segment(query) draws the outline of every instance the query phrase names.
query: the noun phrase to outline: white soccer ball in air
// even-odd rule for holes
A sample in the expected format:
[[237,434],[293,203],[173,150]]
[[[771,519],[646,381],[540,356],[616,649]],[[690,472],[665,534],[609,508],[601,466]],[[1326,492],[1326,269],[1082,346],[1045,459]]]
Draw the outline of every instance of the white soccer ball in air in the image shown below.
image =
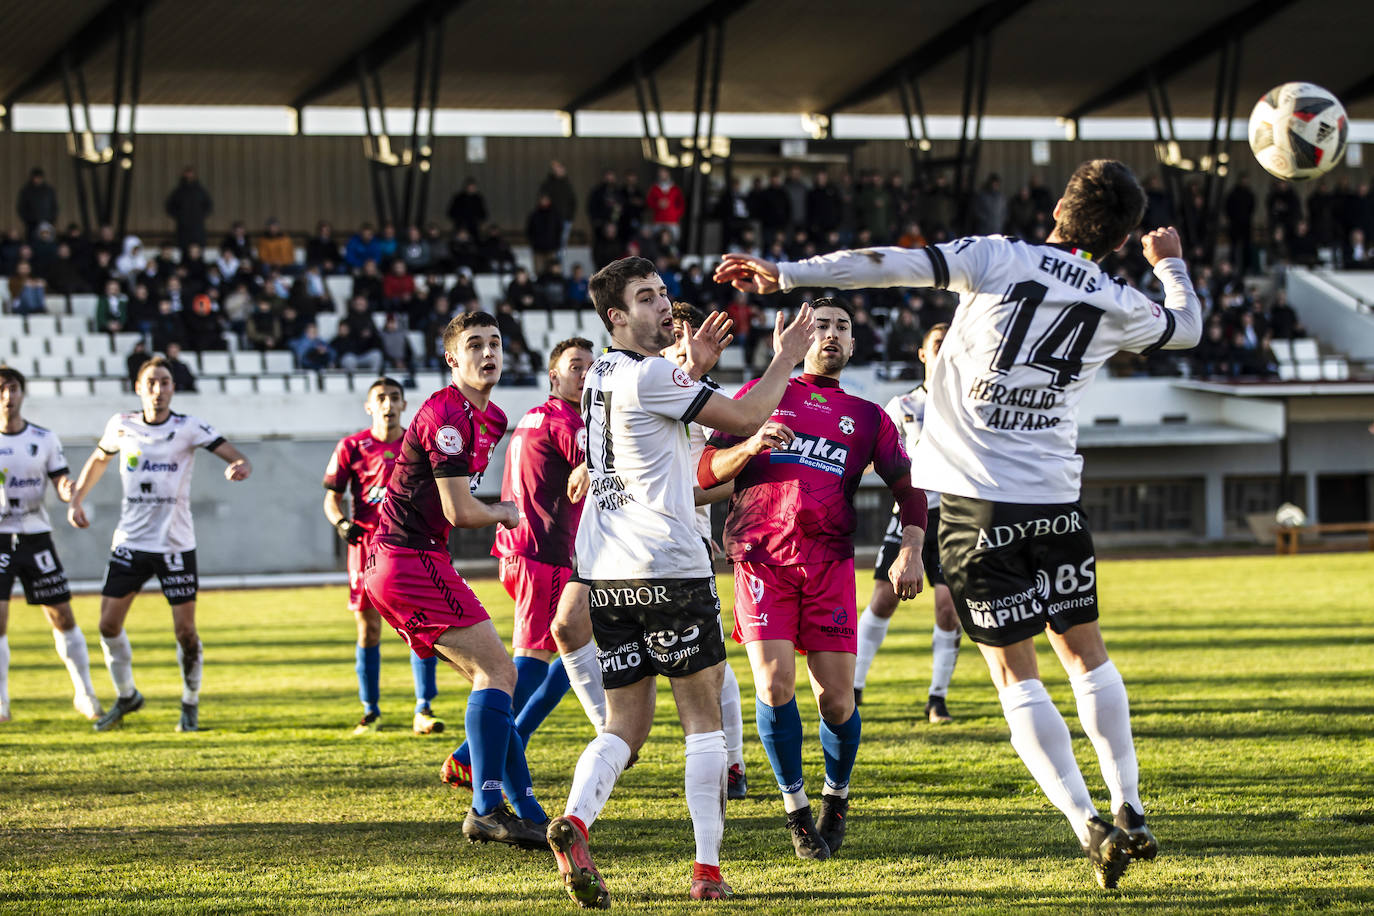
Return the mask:
[[1308,521],[1304,511],[1294,503],[1283,503],[1275,513],[1275,521],[1277,525],[1286,528],[1295,528],[1304,526]]
[[1249,120],[1249,144],[1259,164],[1272,175],[1287,181],[1307,180],[1325,174],[1339,162],[1345,150],[1348,131],[1348,119],[1342,104],[1334,95],[1323,88],[1310,83],[1289,82],[1270,90],[1255,105]]

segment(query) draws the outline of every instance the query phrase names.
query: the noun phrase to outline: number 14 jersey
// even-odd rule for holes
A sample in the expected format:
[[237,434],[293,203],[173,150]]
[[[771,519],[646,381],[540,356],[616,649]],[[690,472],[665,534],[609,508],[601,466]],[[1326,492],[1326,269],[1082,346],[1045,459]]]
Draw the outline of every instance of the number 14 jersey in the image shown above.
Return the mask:
[[1082,459],[1076,452],[1078,405],[1089,382],[1104,362],[1121,350],[1143,353],[1193,347],[1200,336],[1200,307],[1181,259],[1164,259],[1154,268],[1167,294],[1163,306],[1107,274],[1086,253],[1062,244],[1030,244],[1002,236],[965,238],[923,249],[884,248],[847,252],[781,265],[782,288],[928,286],[960,292],[962,299],[931,371],[923,434],[912,456],[914,485],[938,492],[993,501],[1039,504],[1074,502],[1079,496]]

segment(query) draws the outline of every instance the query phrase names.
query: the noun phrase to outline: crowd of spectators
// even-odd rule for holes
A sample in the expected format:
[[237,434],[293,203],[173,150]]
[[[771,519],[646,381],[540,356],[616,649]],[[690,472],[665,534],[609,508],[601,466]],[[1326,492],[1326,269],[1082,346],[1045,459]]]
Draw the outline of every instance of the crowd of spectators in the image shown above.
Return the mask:
[[[521,314],[538,309],[582,308],[588,303],[588,274],[615,259],[634,254],[654,260],[672,296],[731,313],[747,367],[761,365],[776,303],[711,283],[710,264],[684,263],[681,230],[687,201],[671,170],[658,167],[653,184],[642,188],[637,171],[609,171],[581,198],[560,162],[554,161],[537,188],[525,228],[534,270],[517,266],[509,234],[495,223],[476,179],[465,180],[446,208],[451,227],[364,224],[345,238],[322,220],[308,239],[293,239],[274,218],[253,235],[242,221],[233,221],[210,258],[206,254],[214,198],[188,166],[164,202],[175,244],[145,247],[138,235],[117,238],[109,225],[88,236],[75,222],[58,232],[57,196],[41,170],[35,168],[16,199],[22,227],[0,240],[0,275],[9,279],[9,307],[15,314],[45,312],[48,294],[95,293],[98,331],[139,331],[154,351],[240,349],[292,351],[300,368],[409,372],[439,366],[438,340],[453,312],[477,308],[476,275],[501,274],[503,294],[497,306],[512,378],[534,378],[540,359],[524,337]],[[1277,369],[1271,342],[1305,334],[1281,287],[1258,298],[1244,278],[1322,259],[1348,269],[1374,268],[1374,207],[1367,182],[1319,180],[1304,202],[1290,185],[1274,181],[1261,204],[1244,175],[1231,185],[1215,224],[1207,223],[1200,180],[1184,186],[1178,209],[1158,175],[1146,180],[1148,204],[1142,229],[1178,224],[1188,241],[1191,265],[1207,316],[1204,341],[1191,356],[1122,357],[1112,366],[1117,373],[1220,377],[1265,376]],[[987,175],[969,200],[961,201],[943,174],[912,182],[901,173],[806,171],[798,165],[717,189],[707,200],[706,217],[718,222],[724,249],[794,260],[848,247],[889,244],[915,248],[950,239],[966,228],[974,234],[1004,233],[1041,242],[1053,228],[1054,193],[1038,175],[1007,194],[997,174]],[[934,290],[856,290],[855,365],[883,361],[908,374],[919,371],[916,353],[925,330],[951,319],[956,297]],[[1107,272],[1157,298],[1163,293],[1135,243],[1103,262]],[[350,292],[332,336],[322,337],[315,316],[335,310],[325,279],[349,276]],[[580,199],[586,208],[590,264],[569,263],[568,246]],[[785,307],[819,291],[798,290],[781,297]]]

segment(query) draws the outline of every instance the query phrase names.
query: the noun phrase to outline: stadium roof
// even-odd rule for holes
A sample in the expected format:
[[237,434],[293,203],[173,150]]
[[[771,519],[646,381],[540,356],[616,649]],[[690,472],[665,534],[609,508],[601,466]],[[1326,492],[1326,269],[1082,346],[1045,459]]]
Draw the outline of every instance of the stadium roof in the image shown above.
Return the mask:
[[726,112],[848,112],[890,114],[903,110],[891,76],[904,69],[915,73],[928,114],[958,114],[969,42],[980,23],[992,26],[988,116],[1147,115],[1144,74],[1156,67],[1176,117],[1211,116],[1220,49],[1228,35],[1245,34],[1240,60],[1238,117],[1269,87],[1288,80],[1315,81],[1342,96],[1354,117],[1374,117],[1374,61],[1368,54],[1374,7],[1345,0],[1165,0],[1136,4],[1051,0],[851,0],[592,0],[583,4],[551,0],[290,0],[48,0],[0,4],[0,102],[61,103],[63,50],[83,66],[92,103],[110,102],[117,51],[113,25],[124,10],[145,9],[141,103],[163,105],[313,105],[358,107],[356,62],[361,53],[378,62],[387,106],[409,107],[416,68],[416,28],[428,15],[441,14],[443,68],[437,100],[441,108],[636,110],[635,65],[654,74],[663,110],[692,110],[702,25],[725,18],[719,110]]

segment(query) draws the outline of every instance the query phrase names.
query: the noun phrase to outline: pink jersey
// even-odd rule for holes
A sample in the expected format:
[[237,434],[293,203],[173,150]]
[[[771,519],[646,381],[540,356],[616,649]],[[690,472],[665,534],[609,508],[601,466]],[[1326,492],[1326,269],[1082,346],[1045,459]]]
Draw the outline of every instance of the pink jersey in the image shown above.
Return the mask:
[[447,549],[447,538],[453,527],[444,517],[435,479],[450,477],[467,477],[474,492],[507,425],[505,414],[492,402],[482,412],[452,384],[430,396],[417,412],[405,434],[380,512],[381,518],[374,537],[375,541],[419,549]]
[[401,445],[400,439],[389,443],[376,439],[369,428],[339,440],[325,473],[323,484],[326,489],[341,493],[352,489],[352,520],[370,533],[374,531],[380,519],[380,505],[386,494],[387,488]]
[[506,454],[501,499],[515,502],[520,512],[521,525],[512,530],[498,528],[492,555],[499,557],[521,556],[555,566],[571,567],[574,542],[584,503],[572,503],[567,496],[567,485],[571,470],[584,461],[586,433],[584,423],[577,406],[552,395],[545,403],[528,411],[515,426]]
[[[791,380],[771,419],[789,427],[796,437],[786,450],[768,450],[752,458],[737,477],[725,525],[725,549],[731,560],[774,565],[823,563],[852,557],[857,516],[853,499],[869,462],[890,487],[909,486],[910,463],[896,427],[880,406],[844,392],[835,380],[807,374]],[[709,443],[717,448],[737,444],[741,438],[716,433]],[[752,388],[754,381],[742,386],[737,398]]]

